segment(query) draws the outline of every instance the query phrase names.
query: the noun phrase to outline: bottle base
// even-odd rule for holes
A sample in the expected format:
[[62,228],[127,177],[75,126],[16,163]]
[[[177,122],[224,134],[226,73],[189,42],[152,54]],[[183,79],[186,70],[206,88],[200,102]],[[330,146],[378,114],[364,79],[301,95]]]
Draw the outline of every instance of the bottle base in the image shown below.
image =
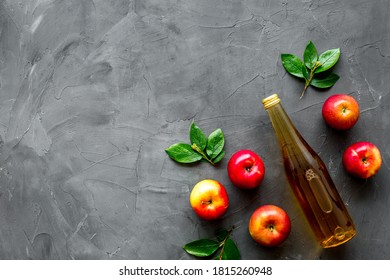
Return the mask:
[[330,248],[338,246],[347,242],[353,238],[356,234],[356,232],[355,230],[351,230],[349,231],[341,231],[338,233],[336,233],[329,238],[320,242],[320,245],[324,248]]

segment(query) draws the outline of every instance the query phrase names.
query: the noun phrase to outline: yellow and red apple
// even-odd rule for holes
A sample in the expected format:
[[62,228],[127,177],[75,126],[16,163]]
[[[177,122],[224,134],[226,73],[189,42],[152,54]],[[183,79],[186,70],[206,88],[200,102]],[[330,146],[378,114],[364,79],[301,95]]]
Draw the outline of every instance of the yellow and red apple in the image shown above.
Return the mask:
[[346,130],[351,128],[355,125],[359,118],[360,112],[359,106],[357,101],[351,96],[346,94],[334,94],[327,99],[324,103],[322,109],[322,115],[326,123],[331,127],[337,130]]
[[266,247],[272,247],[277,246],[284,242],[290,233],[291,229],[291,222],[289,217],[287,213],[281,208],[275,205],[270,204],[261,206],[254,211],[250,218],[248,227],[251,237],[259,244]]
[[344,152],[342,160],[343,164],[345,168],[348,173],[360,178],[366,179],[372,177],[377,173],[380,168],[382,163],[382,159],[380,151],[373,143],[369,142],[356,142],[348,147]]
[[197,183],[192,190],[190,196],[190,203],[195,213],[200,217],[205,220],[213,220],[218,218],[225,214],[229,206],[229,202],[228,195],[224,186],[219,182],[215,180],[210,179],[206,179]]

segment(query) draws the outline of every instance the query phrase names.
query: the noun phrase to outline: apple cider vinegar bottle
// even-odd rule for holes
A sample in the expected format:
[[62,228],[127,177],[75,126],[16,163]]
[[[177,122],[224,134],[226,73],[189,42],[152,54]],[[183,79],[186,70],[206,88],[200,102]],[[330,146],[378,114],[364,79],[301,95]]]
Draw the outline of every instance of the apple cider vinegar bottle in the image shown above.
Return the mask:
[[322,247],[327,248],[337,246],[346,242],[355,236],[356,232],[354,224],[323,162],[317,154],[307,143],[296,129],[280,103],[280,99],[276,93],[262,100],[264,107],[268,114],[277,137],[282,154],[286,174],[289,183],[311,227]]

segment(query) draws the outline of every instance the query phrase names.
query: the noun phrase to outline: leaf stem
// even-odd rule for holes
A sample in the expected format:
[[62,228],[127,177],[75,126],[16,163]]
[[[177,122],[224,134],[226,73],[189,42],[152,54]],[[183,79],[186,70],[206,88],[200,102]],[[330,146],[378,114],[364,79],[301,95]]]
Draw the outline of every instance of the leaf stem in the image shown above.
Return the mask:
[[300,99],[302,99],[307,89],[310,85],[315,73],[314,73],[316,69],[322,65],[318,60],[310,71],[309,78],[307,79],[305,79],[305,85],[300,97]]
[[307,79],[303,90],[301,94],[300,99],[302,99],[305,93],[311,82],[312,78],[310,77],[308,80]]
[[224,251],[226,242],[230,237],[231,234],[235,228],[234,224],[228,231],[228,233],[224,239],[223,242],[222,240],[219,246],[222,247],[218,257],[219,260],[222,260],[222,256]]
[[204,159],[214,166],[215,166],[215,163],[211,161],[203,151],[195,144],[195,143],[191,145],[192,149],[199,153]]

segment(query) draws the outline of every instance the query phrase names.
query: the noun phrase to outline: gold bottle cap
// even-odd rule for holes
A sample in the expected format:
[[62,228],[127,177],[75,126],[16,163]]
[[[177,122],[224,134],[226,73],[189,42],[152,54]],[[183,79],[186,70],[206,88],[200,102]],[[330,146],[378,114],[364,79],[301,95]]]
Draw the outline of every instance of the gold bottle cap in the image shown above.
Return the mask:
[[278,94],[274,94],[270,96],[263,99],[262,102],[265,109],[266,109],[270,108],[279,103],[280,103],[280,97],[279,99]]

